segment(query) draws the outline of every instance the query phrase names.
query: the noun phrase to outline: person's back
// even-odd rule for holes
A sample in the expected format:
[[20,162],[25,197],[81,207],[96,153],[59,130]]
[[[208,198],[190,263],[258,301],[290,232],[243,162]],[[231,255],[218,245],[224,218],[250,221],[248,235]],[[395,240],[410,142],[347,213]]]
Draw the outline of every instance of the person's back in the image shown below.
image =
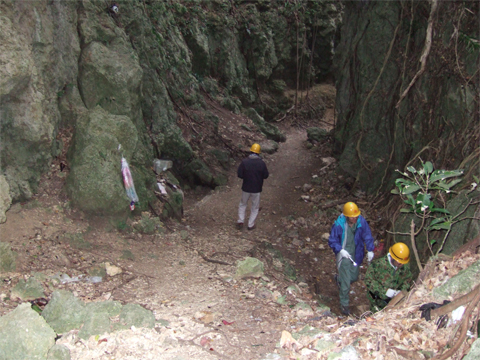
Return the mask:
[[268,179],[269,173],[266,165],[259,155],[261,150],[261,149],[259,144],[253,144],[250,150],[250,155],[242,161],[238,168],[237,173],[239,178],[243,179],[242,188],[242,195],[238,210],[238,215],[237,228],[242,229],[245,217],[245,212],[247,207],[247,203],[251,198],[251,211],[248,223],[248,230],[253,230],[255,227],[255,221],[259,210],[260,198],[260,194],[262,191],[264,179]]
[[259,155],[255,154],[251,154],[250,156],[244,159],[239,167],[238,172],[238,177],[243,179],[242,190],[249,193],[257,193],[262,192],[263,184],[264,179],[267,179],[269,175],[266,165]]

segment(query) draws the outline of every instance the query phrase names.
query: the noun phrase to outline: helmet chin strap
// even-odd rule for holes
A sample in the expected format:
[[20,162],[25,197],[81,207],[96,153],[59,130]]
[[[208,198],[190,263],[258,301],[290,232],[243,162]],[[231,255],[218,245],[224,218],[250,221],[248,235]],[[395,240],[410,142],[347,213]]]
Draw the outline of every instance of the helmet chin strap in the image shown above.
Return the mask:
[[392,264],[392,258],[389,252],[387,255],[389,263],[396,271],[397,269],[397,267]]

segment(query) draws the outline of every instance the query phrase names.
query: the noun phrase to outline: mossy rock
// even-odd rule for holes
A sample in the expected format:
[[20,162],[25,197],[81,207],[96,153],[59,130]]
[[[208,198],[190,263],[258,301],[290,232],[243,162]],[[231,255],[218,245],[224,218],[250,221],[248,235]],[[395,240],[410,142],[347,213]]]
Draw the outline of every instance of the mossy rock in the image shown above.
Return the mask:
[[268,123],[252,108],[248,108],[245,113],[254,123],[263,134],[269,139],[273,140],[277,142],[286,142],[286,136],[274,125]]
[[142,213],[142,218],[133,225],[134,229],[143,234],[147,234],[149,235],[157,233],[163,229],[163,224],[158,217],[151,217],[146,213]]

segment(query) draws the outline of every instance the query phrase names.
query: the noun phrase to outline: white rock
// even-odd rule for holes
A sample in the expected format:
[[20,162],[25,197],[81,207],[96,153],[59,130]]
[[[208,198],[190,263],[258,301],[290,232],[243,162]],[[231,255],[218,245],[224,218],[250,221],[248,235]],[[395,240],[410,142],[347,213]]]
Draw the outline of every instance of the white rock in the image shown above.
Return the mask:
[[109,264],[111,263],[106,262],[105,264],[105,268],[108,275],[113,277],[114,276],[119,274],[122,273],[122,269],[121,268],[114,265]]

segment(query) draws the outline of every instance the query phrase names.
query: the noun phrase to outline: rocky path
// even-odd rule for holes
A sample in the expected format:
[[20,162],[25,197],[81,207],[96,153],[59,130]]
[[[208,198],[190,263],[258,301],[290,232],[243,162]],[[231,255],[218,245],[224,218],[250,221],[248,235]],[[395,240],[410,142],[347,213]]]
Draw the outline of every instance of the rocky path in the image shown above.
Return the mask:
[[[275,352],[283,330],[302,327],[314,316],[317,303],[300,273],[296,281],[285,276],[283,269],[287,265],[295,268],[295,262],[280,255],[272,256],[273,245],[282,245],[286,229],[295,228],[295,219],[303,219],[311,209],[301,198],[303,185],[309,182],[321,162],[321,154],[305,148],[306,132],[292,128],[286,141],[275,154],[264,156],[271,175],[265,184],[261,202],[262,208],[255,231],[238,231],[235,227],[241,182],[236,177],[236,166],[231,169],[229,186],[201,196],[187,193],[184,219],[180,222],[168,222],[165,234],[143,235],[123,230],[123,226],[84,216],[69,208],[68,203],[59,190],[63,178],[53,170],[46,177],[37,196],[28,204],[18,204],[10,211],[7,223],[1,225],[2,241],[9,243],[18,256],[17,272],[2,274],[6,285],[2,289],[1,314],[6,314],[23,301],[8,294],[18,281],[39,272],[50,278],[67,275],[72,278],[86,276],[91,270],[108,262],[122,269],[122,274],[105,277],[101,283],[78,282],[44,283],[44,294],[47,299],[58,289],[68,290],[85,303],[113,300],[126,304],[138,304],[154,313],[156,321],[155,329],[132,329],[119,333],[105,334],[85,340],[79,339],[75,330],[65,334],[56,342],[69,347],[72,359],[188,359],[260,359]],[[250,256],[256,257],[265,263],[265,274],[262,278],[235,279],[236,262]],[[299,302],[308,308],[297,308]],[[296,241],[305,241],[296,234]]]
[[[255,231],[237,230],[235,226],[241,181],[235,177],[236,166],[231,170],[229,186],[207,193],[187,192],[184,217],[181,222],[167,221],[164,233],[146,235],[133,231],[134,223],[114,223],[97,218],[88,218],[69,207],[67,199],[61,193],[62,175],[53,170],[47,174],[37,195],[28,203],[15,205],[8,213],[8,221],[0,226],[1,241],[17,254],[17,269],[0,275],[0,356],[19,349],[17,330],[22,329],[21,340],[32,339],[40,317],[33,311],[26,295],[19,290],[19,285],[33,279],[42,285],[34,295],[44,297],[53,303],[52,296],[62,290],[70,297],[63,314],[75,313],[68,305],[77,302],[86,308],[90,320],[56,338],[51,329],[50,345],[35,337],[34,342],[55,350],[59,359],[87,360],[182,359],[214,360],[219,359],[257,360],[324,359],[334,356],[349,359],[386,359],[413,358],[426,349],[434,354],[444,347],[454,326],[439,330],[435,323],[420,319],[419,305],[436,300],[431,290],[478,260],[479,256],[468,252],[436,264],[434,275],[412,290],[407,299],[397,310],[372,314],[357,312],[349,318],[337,316],[337,289],[331,280],[335,269],[332,253],[323,238],[339,211],[333,204],[350,196],[343,186],[342,178],[334,171],[335,164],[328,165],[328,148],[319,146],[309,150],[305,146],[306,132],[290,129],[287,139],[276,154],[264,156],[272,176],[266,181],[262,199],[262,209]],[[120,331],[95,331],[95,335],[81,336],[90,328],[99,327],[100,317],[117,326],[128,318],[134,323],[134,306],[152,319],[149,327],[131,325]],[[237,262],[253,256],[264,264],[264,273],[261,277],[236,278]],[[97,305],[110,304],[123,309],[122,313],[105,318],[89,312]],[[366,304],[362,280],[352,286],[351,302],[358,305]],[[96,273],[102,276],[101,282],[90,281]],[[6,355],[5,359],[18,359],[26,357]],[[375,214],[365,208],[368,219]]]

